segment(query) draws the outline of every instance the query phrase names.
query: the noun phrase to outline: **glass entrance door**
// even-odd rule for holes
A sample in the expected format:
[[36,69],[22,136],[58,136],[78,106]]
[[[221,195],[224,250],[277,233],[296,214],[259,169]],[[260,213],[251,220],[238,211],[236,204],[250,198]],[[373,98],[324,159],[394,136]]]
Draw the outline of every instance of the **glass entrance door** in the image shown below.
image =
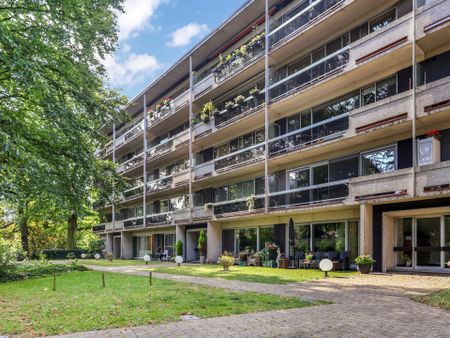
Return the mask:
[[416,232],[415,230],[416,242],[415,248],[416,254],[416,266],[431,267],[441,267],[441,217],[430,217],[428,218],[417,218],[416,221]]

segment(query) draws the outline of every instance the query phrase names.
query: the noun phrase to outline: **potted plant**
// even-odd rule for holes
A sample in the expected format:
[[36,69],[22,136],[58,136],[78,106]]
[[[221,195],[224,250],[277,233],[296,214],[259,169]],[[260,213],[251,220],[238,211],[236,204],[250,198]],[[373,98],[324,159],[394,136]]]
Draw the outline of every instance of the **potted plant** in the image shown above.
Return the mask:
[[235,104],[240,105],[238,106],[242,105],[243,101],[244,103],[245,97],[243,95],[239,95],[237,96],[236,96],[234,100]]
[[229,254],[224,253],[219,259],[219,264],[223,267],[223,271],[227,272],[228,271],[230,266],[234,265],[235,261],[234,257],[227,255]]
[[250,212],[254,211],[255,207],[256,198],[254,194],[251,194],[251,195],[247,197],[246,204],[247,202],[248,211]]
[[311,253],[307,253],[305,256],[304,262],[307,263],[311,263],[311,262],[313,259],[313,254]]
[[279,248],[275,243],[271,242],[267,242],[266,245],[268,257],[269,260],[273,261],[277,259],[278,251]]
[[204,264],[205,262],[205,258],[206,240],[206,234],[205,230],[201,230],[199,235],[198,242],[198,248],[200,255],[200,264]]
[[224,104],[226,105],[224,106],[227,111],[232,111],[230,110],[234,107],[235,103],[232,101],[228,101]]
[[[176,262],[182,262],[183,258],[182,259],[183,251],[183,244],[181,240],[178,240],[176,243],[176,255],[177,255],[175,259]],[[177,263],[178,265],[179,267],[181,263]]]
[[203,105],[200,115],[201,122],[202,121],[206,123],[209,121],[213,114],[215,110],[215,108],[214,104],[210,101]]
[[371,270],[372,266],[375,261],[372,257],[371,255],[361,255],[357,257],[356,257],[354,261],[357,266],[358,266],[358,270],[359,270],[361,274],[368,274]]

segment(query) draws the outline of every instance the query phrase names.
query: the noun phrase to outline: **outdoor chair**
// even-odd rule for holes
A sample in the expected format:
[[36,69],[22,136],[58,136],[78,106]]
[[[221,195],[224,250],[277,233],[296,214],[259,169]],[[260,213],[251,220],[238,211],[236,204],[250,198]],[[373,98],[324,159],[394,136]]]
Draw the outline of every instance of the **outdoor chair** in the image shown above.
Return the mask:
[[350,252],[348,251],[341,251],[340,254],[340,258],[339,256],[341,263],[342,261],[342,270],[349,270],[350,268]]

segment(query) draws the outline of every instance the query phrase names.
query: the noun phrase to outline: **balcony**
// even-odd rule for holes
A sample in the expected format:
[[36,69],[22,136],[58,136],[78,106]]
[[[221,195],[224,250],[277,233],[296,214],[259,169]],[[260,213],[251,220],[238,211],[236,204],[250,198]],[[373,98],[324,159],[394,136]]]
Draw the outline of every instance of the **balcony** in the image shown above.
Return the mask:
[[306,67],[270,85],[269,88],[270,98],[271,102],[278,100],[314,83],[319,82],[343,69],[349,62],[350,56],[349,48],[345,47]]
[[265,151],[265,146],[263,142],[259,144],[255,145],[215,159],[214,164],[214,168],[216,172],[220,172],[226,170],[231,170],[235,168],[244,166],[264,159]]
[[215,82],[218,83],[230,77],[236,73],[240,70],[244,68],[255,60],[263,55],[265,50],[265,39],[264,34],[260,34],[250,41],[249,43],[242,46],[226,56],[224,60],[217,66],[212,70],[214,77]]
[[189,143],[189,130],[186,130],[151,148],[147,152],[147,161],[153,163],[153,165],[157,165],[157,163],[167,162],[173,160],[179,159],[186,152],[185,147],[187,147]]
[[116,219],[114,222],[114,224],[112,221],[108,222],[105,224],[106,228],[106,232],[113,231],[122,230],[123,228],[123,223],[124,223],[122,219],[120,219],[121,217],[120,213],[119,215],[119,219]]
[[310,5],[283,23],[279,21],[274,21],[271,26],[271,31],[269,35],[269,44],[271,48],[305,29],[339,7],[345,0],[319,0],[314,2]]
[[417,44],[425,51],[430,51],[441,46],[450,41],[449,31],[450,23],[450,4],[448,0],[437,0],[435,1],[429,1],[420,8],[418,10],[416,16],[416,20]]
[[94,225],[92,229],[93,233],[100,233],[105,232],[105,224],[100,224],[98,225]]
[[136,217],[134,218],[130,218],[126,220],[124,220],[124,229],[129,229],[143,227],[144,221],[143,217]]
[[201,207],[194,207],[193,212],[193,218],[196,220],[208,220],[212,218],[213,214],[213,208],[206,208],[203,206],[199,206]]
[[165,225],[167,224],[168,225],[172,224],[173,217],[172,216],[172,211],[158,214],[154,214],[146,217],[147,226]]
[[173,220],[175,224],[180,223],[185,223],[189,222],[190,218],[190,213],[189,209],[186,209],[182,210],[176,210],[172,212],[172,214]]
[[349,125],[348,112],[340,115],[332,117],[314,124],[288,133],[275,138],[269,141],[269,156],[271,157],[294,151],[302,148],[320,143],[337,138],[341,137],[348,128]]
[[151,181],[147,183],[147,193],[153,193],[162,191],[167,190],[172,188],[173,179],[172,176],[168,176],[170,177],[166,177]]
[[232,123],[232,122],[252,113],[261,108],[264,103],[264,96],[260,94],[254,94],[245,98],[242,103],[233,105],[228,107],[221,111],[216,114],[214,120],[214,124],[216,128],[220,128],[227,124]]
[[295,208],[321,204],[328,204],[339,203],[345,200],[349,193],[348,186],[348,180],[337,181],[323,184],[319,184],[312,187],[305,187],[277,192],[273,192],[269,194],[269,206],[270,210]]
[[142,197],[144,191],[144,187],[141,183],[141,185],[136,186],[126,190],[123,192],[122,201],[127,202],[132,200],[138,198]]
[[125,144],[129,144],[131,141],[135,140],[143,133],[144,129],[144,121],[142,121],[136,125],[131,129],[122,135],[116,138],[115,143],[116,149],[118,149],[125,145]]
[[235,215],[239,215],[243,213],[257,213],[263,211],[264,207],[264,195],[259,195],[255,197],[255,201],[254,210],[250,211],[247,203],[247,198],[238,199],[233,201],[218,202],[213,204],[214,215],[218,218],[225,217],[225,214],[229,214],[226,216]]
[[417,193],[419,196],[444,195],[450,194],[450,161],[446,161],[442,162],[429,165],[423,166],[418,169],[416,180],[417,184]]
[[124,174],[133,170],[134,169],[138,168],[143,164],[144,158],[144,153],[140,153],[142,154],[137,155],[130,159],[122,163],[118,166],[117,171],[118,173],[122,173]]
[[182,186],[188,184],[189,182],[190,175],[190,171],[188,170],[182,170],[184,171],[177,172],[172,174],[173,180],[173,186],[176,187]]

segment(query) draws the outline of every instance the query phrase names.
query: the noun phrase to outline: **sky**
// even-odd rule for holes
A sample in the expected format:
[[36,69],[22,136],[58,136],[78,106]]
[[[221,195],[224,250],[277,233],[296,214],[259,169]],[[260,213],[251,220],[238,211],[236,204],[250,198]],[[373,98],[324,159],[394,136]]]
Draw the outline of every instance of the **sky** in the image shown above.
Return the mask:
[[226,19],[246,1],[244,0],[125,0],[124,5],[125,13],[120,13],[118,17],[119,33],[119,45],[116,53],[107,57],[104,63],[108,73],[110,86],[118,89],[130,99],[135,96],[154,79],[159,76],[212,30],[213,30]]

